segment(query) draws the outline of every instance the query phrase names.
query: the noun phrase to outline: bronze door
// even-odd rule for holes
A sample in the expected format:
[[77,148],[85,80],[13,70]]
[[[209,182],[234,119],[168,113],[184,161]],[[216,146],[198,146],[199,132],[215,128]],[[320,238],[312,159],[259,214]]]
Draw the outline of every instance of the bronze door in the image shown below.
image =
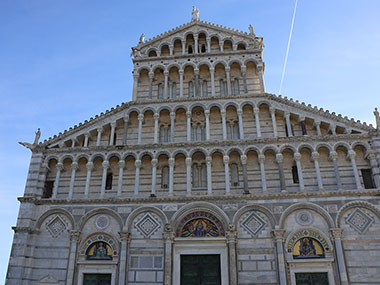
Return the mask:
[[329,285],[328,278],[328,274],[326,273],[297,273],[295,274],[296,278],[296,284],[299,285]]
[[111,285],[111,274],[84,274],[84,280],[83,285]]
[[181,255],[181,285],[220,285],[221,283],[220,255]]

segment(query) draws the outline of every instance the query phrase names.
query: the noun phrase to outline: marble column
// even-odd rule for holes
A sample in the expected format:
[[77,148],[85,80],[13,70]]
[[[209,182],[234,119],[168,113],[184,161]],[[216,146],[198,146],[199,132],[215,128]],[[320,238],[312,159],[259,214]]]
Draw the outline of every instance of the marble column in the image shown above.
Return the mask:
[[187,111],[186,113],[187,121],[187,141],[190,142],[191,140],[191,111]]
[[138,117],[138,144],[141,144],[142,142],[142,124],[144,119],[144,115],[143,114],[139,114]]
[[52,196],[53,199],[57,197],[60,177],[61,173],[64,169],[63,163],[59,162],[56,165],[56,175],[54,183],[53,191]]
[[87,172],[85,188],[85,194],[84,192],[85,197],[88,197],[90,185],[91,177],[92,170],[94,169],[94,165],[93,162],[88,162],[86,165]]
[[71,230],[70,233],[70,248],[68,264],[66,281],[66,285],[70,285],[74,284],[74,274],[76,261],[76,257],[77,247],[80,241],[81,233],[80,231]]
[[300,125],[302,133],[302,135],[307,135],[307,131],[306,126],[305,117],[300,117],[299,120]]
[[187,196],[191,196],[191,187],[192,189],[191,180],[191,173],[192,159],[189,157],[187,157],[185,161],[186,163],[186,182]]
[[288,137],[292,137],[293,135],[292,127],[290,119],[290,114],[289,112],[285,112],[286,125],[287,127],[288,133]]
[[128,129],[128,125],[129,117],[127,114],[123,119],[124,123],[123,128],[123,145],[127,145],[127,141],[128,135],[127,136]]
[[279,154],[276,154],[276,161],[278,165],[279,168],[280,184],[281,191],[286,191],[286,185],[284,172],[283,165],[283,155],[281,153],[277,153]]
[[153,117],[154,119],[154,144],[158,144],[158,140],[159,126],[159,121],[160,115],[157,113],[155,113]]
[[168,161],[169,167],[169,196],[173,196],[174,194],[174,173],[175,159],[171,157]]
[[211,89],[211,96],[214,97],[215,95],[215,69],[216,68],[212,67],[210,69],[210,73]]
[[228,92],[228,96],[231,96],[232,94],[231,84],[230,71],[230,67],[227,66],[225,69],[226,74],[227,88]]
[[125,166],[125,160],[119,160],[118,165],[119,168],[118,181],[117,196],[121,196],[122,192],[123,176],[123,174]]
[[139,74],[137,72],[133,72],[133,80],[134,78],[133,85],[133,101],[136,101],[137,97],[138,83]]
[[186,51],[186,41],[182,41],[182,54],[185,55]]
[[272,120],[273,134],[276,139],[278,136],[277,126],[275,114],[275,108],[271,107],[270,108],[271,120]]
[[312,154],[312,158],[314,162],[315,169],[317,181],[319,190],[323,190],[323,184],[321,175],[320,171],[319,162],[319,153],[317,152],[313,152]]
[[226,118],[226,110],[224,109],[221,110],[222,123],[223,139],[223,140],[227,140],[227,133]]
[[341,190],[342,188],[342,186],[339,171],[337,160],[338,156],[338,153],[335,151],[331,151],[330,154],[330,158],[333,162],[334,172],[336,180],[338,190]]
[[211,38],[207,37],[206,39],[207,45],[207,52],[210,53],[211,51]]
[[209,116],[210,118],[210,112],[209,110],[205,110],[204,112],[205,116],[206,128],[206,140],[209,141],[210,139],[210,121]]
[[319,121],[314,121],[314,125],[316,129],[317,135],[318,136],[322,136],[321,130],[320,127],[321,122]]
[[248,93],[247,83],[246,74],[246,66],[242,66],[241,69],[243,80],[243,85],[244,93]]
[[220,52],[223,52],[224,48],[223,47],[223,42],[220,42],[219,45]]
[[99,127],[98,129],[97,127],[97,137],[96,146],[100,146],[102,133],[103,133],[103,127]]
[[259,78],[260,87],[261,93],[265,93],[265,84],[263,76],[263,66],[257,66],[257,71]]
[[131,234],[127,232],[119,232],[120,240],[121,244],[120,248],[119,263],[119,281],[118,285],[125,285],[127,280],[127,275],[126,273],[128,272],[127,267],[127,262],[129,245],[131,240]]
[[44,184],[45,184],[48,171],[50,171],[51,170],[47,163],[42,163],[41,168],[40,183],[41,187],[41,191],[42,192],[38,193],[40,197],[43,197],[44,193]]
[[173,244],[175,236],[175,233],[171,231],[171,227],[168,223],[166,226],[165,224],[165,231],[163,232],[164,248],[165,255],[164,258],[165,265],[164,266],[165,273],[164,276],[164,285],[172,285],[172,266],[173,268],[172,260],[172,256]]
[[153,97],[153,84],[154,72],[150,71],[148,74],[149,78],[149,98],[152,99]]
[[237,259],[236,247],[237,239],[237,231],[234,229],[230,230],[226,233],[226,234],[229,256],[229,275],[230,279],[229,281],[229,285],[238,285],[238,280]]
[[156,196],[156,181],[157,175],[156,175],[158,163],[158,160],[155,158],[151,160],[152,168],[152,179],[151,192],[151,196],[154,197]]
[[354,176],[357,189],[360,190],[364,189],[363,188],[361,184],[361,183],[358,171],[356,164],[356,159],[355,161],[356,153],[354,150],[349,150],[348,153],[348,157],[350,158],[352,166]]
[[247,157],[244,153],[244,155],[241,155],[240,158],[242,166],[243,176],[243,180],[244,192],[245,194],[249,194],[248,183],[247,165]]
[[230,159],[228,155],[224,155],[223,157],[223,161],[225,170],[225,182],[226,194],[229,195],[230,193],[230,182],[229,165],[229,161]]
[[109,162],[108,160],[104,160],[102,164],[103,171],[102,175],[102,179],[100,193],[100,197],[103,198],[105,193],[105,189],[106,183],[107,173],[109,166]]
[[168,98],[168,80],[169,72],[170,71],[166,70],[164,72],[164,91],[163,98],[166,99]]
[[170,119],[171,123],[170,128],[170,142],[173,143],[175,142],[175,122],[176,114],[175,112],[171,112],[170,115]]
[[181,97],[185,96],[183,94],[183,82],[184,76],[184,72],[181,68],[181,70],[179,70],[180,80],[180,97]]
[[111,131],[109,141],[109,145],[111,146],[117,143],[114,141],[115,131],[116,126],[116,122],[112,122],[110,125],[111,127]]
[[169,52],[171,53],[168,53],[172,56],[174,53],[174,45],[169,45]]
[[207,193],[208,195],[212,195],[212,158],[211,156],[207,156],[206,158],[207,174]]
[[71,167],[71,177],[69,187],[69,193],[68,197],[71,198],[72,198],[74,190],[74,185],[75,181],[76,171],[79,169],[78,164],[77,162],[72,162]]
[[195,54],[199,53],[198,48],[198,35],[194,35],[194,52]]
[[88,147],[89,137],[90,137],[90,133],[86,133],[84,139],[84,143],[83,145],[86,149]]
[[265,158],[264,154],[260,154],[258,155],[259,165],[260,163],[261,180],[263,192],[266,192],[267,190],[266,178],[265,169]]
[[329,129],[331,131],[332,135],[336,135],[336,125],[330,124]]
[[258,138],[262,137],[261,136],[260,117],[259,119],[259,109],[260,108],[256,107],[254,109],[255,120],[256,126],[256,133]]
[[200,86],[199,73],[199,69],[195,69],[194,72],[195,81],[194,79],[195,84],[195,88],[194,97],[200,97]]
[[244,139],[244,131],[243,120],[243,116],[242,118],[243,111],[242,109],[238,109],[237,112],[239,124],[239,131],[240,139]]
[[337,259],[338,268],[339,272],[340,284],[344,285],[348,285],[349,284],[348,279],[343,248],[342,243],[342,239],[343,229],[337,228],[331,228],[330,231],[331,235],[334,240],[336,257]]
[[303,192],[305,188],[304,185],[303,175],[302,171],[301,160],[301,154],[299,152],[295,152],[297,153],[294,153],[294,159],[296,163],[298,176],[299,182],[299,187],[301,192]]
[[272,232],[276,246],[277,255],[277,259],[279,275],[279,285],[287,285],[287,276],[285,264],[284,249],[283,247],[285,230],[279,229],[273,229]]
[[368,158],[370,162],[371,170],[373,178],[374,183],[376,188],[380,188],[380,172],[378,164],[376,158],[376,154],[374,150],[369,150]]
[[72,143],[71,147],[74,148],[77,142],[77,140],[78,139],[75,138],[71,139]]
[[134,194],[137,195],[139,194],[139,189],[140,173],[140,168],[142,167],[142,163],[141,160],[137,159],[136,161],[135,159],[135,181],[134,190]]

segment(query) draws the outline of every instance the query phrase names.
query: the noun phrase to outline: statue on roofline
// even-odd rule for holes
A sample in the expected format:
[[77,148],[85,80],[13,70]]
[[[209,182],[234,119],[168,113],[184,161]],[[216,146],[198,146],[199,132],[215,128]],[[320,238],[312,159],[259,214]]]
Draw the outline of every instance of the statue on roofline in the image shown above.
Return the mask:
[[39,139],[41,135],[41,132],[39,127],[38,129],[35,133],[35,138],[33,144],[26,142],[19,142],[19,144],[33,151],[37,146],[39,141]]
[[193,5],[192,16],[192,21],[199,21],[199,9],[198,9],[194,6]]
[[375,108],[374,114],[375,116],[376,124],[376,128],[379,132],[380,130],[380,117],[379,113],[378,108]]
[[141,57],[141,55],[140,51],[137,47],[133,47],[131,48],[132,50],[130,56],[131,57],[133,56],[134,58]]
[[141,44],[145,42],[145,35],[146,34],[142,33],[139,39],[139,44]]
[[256,35],[254,31],[253,27],[250,23],[249,28],[249,35],[255,38],[256,36]]

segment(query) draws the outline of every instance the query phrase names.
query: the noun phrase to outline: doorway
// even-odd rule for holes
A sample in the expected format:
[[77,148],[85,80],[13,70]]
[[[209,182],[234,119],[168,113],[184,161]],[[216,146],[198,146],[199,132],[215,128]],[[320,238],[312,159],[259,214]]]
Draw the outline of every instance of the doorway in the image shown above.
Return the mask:
[[181,285],[221,285],[221,278],[220,257],[219,253],[214,255],[181,255],[180,258],[181,265],[180,282]]
[[111,274],[84,274],[83,285],[111,285]]
[[299,285],[329,285],[328,279],[328,275],[327,271],[326,273],[322,272],[324,273],[295,273],[296,280],[296,284]]

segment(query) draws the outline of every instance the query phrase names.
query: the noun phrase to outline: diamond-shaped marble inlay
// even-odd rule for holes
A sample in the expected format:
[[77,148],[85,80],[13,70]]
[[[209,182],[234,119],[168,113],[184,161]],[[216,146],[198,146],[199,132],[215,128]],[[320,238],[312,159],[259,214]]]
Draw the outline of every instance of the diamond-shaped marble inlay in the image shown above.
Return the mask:
[[139,232],[147,238],[148,238],[160,227],[160,223],[154,217],[154,216],[148,213],[146,213],[135,225],[135,226]]
[[47,225],[47,229],[52,236],[53,238],[58,237],[66,228],[66,224],[62,219],[60,216],[57,216],[51,220]]
[[354,229],[360,233],[364,232],[371,226],[374,221],[374,219],[369,215],[365,212],[359,209],[355,209],[346,219],[346,222]]
[[241,227],[249,233],[254,236],[255,236],[262,231],[266,224],[265,220],[260,217],[260,216],[253,212],[247,216],[241,223]]

